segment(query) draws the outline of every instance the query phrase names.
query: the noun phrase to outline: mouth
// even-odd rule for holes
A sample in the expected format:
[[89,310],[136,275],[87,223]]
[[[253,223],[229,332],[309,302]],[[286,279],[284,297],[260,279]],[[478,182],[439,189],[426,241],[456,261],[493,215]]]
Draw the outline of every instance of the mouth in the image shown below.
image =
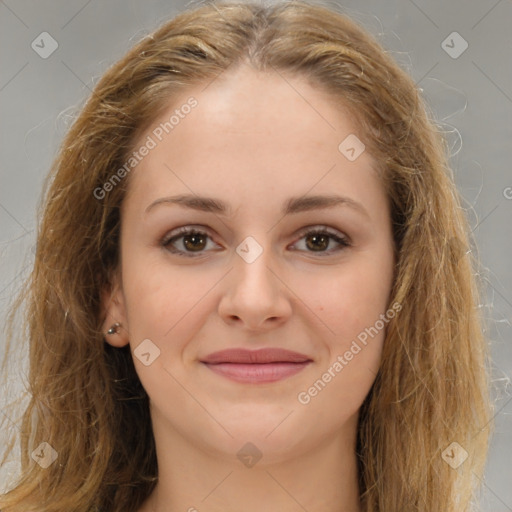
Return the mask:
[[222,363],[212,364],[204,363],[209,369],[218,374],[235,381],[247,383],[267,383],[281,380],[291,376],[299,372],[308,365],[312,361],[301,363],[291,363],[287,362],[256,364]]
[[262,349],[254,351],[243,349],[229,349],[211,354],[201,361],[204,365],[217,374],[234,381],[245,383],[264,383],[275,382],[287,378],[300,372],[313,361],[306,355],[282,349]]

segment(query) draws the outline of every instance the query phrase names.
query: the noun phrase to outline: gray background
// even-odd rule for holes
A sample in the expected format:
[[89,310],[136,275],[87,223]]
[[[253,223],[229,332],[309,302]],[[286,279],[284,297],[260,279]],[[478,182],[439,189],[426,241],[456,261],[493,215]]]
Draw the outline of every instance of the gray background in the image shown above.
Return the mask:
[[[487,512],[512,511],[512,397],[510,382],[512,371],[511,317],[512,313],[511,229],[512,213],[512,109],[512,0],[387,0],[340,0],[343,10],[372,32],[419,84],[430,107],[446,133],[451,146],[451,163],[478,246],[486,288],[483,305],[488,323],[486,332],[492,343],[494,395],[496,399],[496,425],[483,487],[481,509]],[[0,171],[0,311],[2,323],[8,303],[29,271],[33,256],[37,207],[44,177],[76,110],[81,106],[102,73],[143,36],[190,4],[185,2],[126,0],[86,0],[58,1],[0,0],[0,131],[1,166]],[[12,358],[10,365],[19,378],[2,387],[2,400],[18,396],[22,387],[25,355],[21,353]],[[58,42],[58,49],[44,60],[30,45],[45,30]],[[441,44],[455,30],[468,42],[468,49],[453,59]],[[0,407],[0,413],[8,417],[10,429],[18,429],[18,419],[6,407]],[[460,41],[447,42],[455,51],[461,48]],[[0,473],[0,485],[7,477]],[[17,466],[14,462],[3,471]]]

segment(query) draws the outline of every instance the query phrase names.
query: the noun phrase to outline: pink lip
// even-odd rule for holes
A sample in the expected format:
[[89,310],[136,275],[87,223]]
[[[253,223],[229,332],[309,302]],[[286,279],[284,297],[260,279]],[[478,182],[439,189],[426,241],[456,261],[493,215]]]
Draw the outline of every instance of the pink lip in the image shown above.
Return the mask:
[[299,372],[312,361],[308,356],[283,349],[262,349],[251,351],[244,349],[228,349],[211,354],[201,361],[214,372],[237,382],[252,383],[259,383],[274,382],[286,378]]
[[200,361],[211,364],[224,363],[266,363],[285,362],[300,363],[312,360],[306,355],[284,349],[274,348],[265,348],[257,350],[249,350],[241,348],[228,349],[212,353]]

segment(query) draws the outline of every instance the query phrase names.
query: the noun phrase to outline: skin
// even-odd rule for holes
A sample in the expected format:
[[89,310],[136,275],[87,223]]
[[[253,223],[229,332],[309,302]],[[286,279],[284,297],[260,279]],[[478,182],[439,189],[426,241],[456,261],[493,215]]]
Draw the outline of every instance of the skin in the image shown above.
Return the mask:
[[[104,291],[105,331],[115,322],[123,324],[119,334],[105,336],[114,347],[130,344],[132,352],[147,338],[161,353],[147,366],[134,356],[135,368],[150,399],[159,470],[159,484],[139,512],[201,511],[360,512],[355,448],[358,413],[378,370],[385,333],[385,327],[307,404],[298,402],[298,394],[309,389],[365,329],[387,312],[395,261],[388,199],[367,150],[351,162],[337,149],[341,141],[357,130],[349,115],[302,78],[255,71],[244,65],[173,99],[166,113],[140,138],[140,142],[192,95],[199,103],[131,172],[128,193],[122,205],[121,264],[112,288]],[[262,384],[236,383],[213,372],[199,361],[211,352],[234,347],[249,348],[280,347],[306,354],[314,361],[297,374],[277,382]],[[282,215],[281,206],[292,196],[334,194],[346,195],[364,206],[367,217],[346,205]],[[144,213],[149,204],[162,197],[189,193],[221,199],[232,207],[227,214],[204,212],[164,203]],[[208,232],[197,253],[183,238],[175,240],[173,246],[194,256],[181,256],[160,245],[163,238],[183,226],[192,226]],[[302,233],[305,228],[325,227],[352,242],[345,248],[331,238],[325,246]],[[235,251],[248,235],[254,238],[264,251],[250,264]],[[235,456],[248,441],[255,445],[263,457],[250,468]]]

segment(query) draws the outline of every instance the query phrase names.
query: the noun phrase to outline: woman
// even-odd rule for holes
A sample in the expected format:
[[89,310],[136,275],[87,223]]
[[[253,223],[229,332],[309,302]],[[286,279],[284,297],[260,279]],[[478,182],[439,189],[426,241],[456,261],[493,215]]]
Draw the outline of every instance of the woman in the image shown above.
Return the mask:
[[34,270],[25,292],[30,343],[30,400],[22,426],[23,476],[0,501],[2,511],[278,511],[468,511],[474,496],[474,475],[482,475],[491,417],[486,370],[486,346],[477,309],[479,289],[474,279],[468,227],[448,165],[444,141],[427,113],[414,82],[366,32],[338,12],[296,0],[274,6],[215,2],[184,12],[144,39],[106,72],[64,140],[54,166],[42,214]]

